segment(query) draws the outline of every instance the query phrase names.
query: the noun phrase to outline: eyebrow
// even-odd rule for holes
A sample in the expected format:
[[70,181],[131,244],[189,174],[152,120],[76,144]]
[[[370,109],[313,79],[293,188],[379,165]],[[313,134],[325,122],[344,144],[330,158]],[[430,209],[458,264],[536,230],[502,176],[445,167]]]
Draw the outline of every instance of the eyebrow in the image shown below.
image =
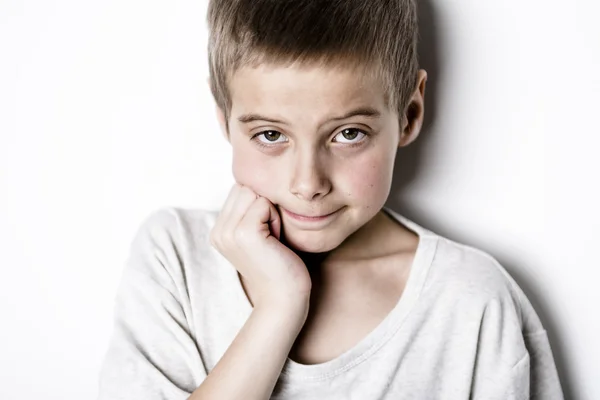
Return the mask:
[[[334,121],[341,120],[356,116],[362,116],[373,119],[381,117],[381,113],[376,109],[368,106],[364,106],[352,110],[345,114],[341,116],[332,118],[329,120]],[[264,121],[274,123],[278,123],[286,125],[286,122],[279,120],[267,117],[256,113],[247,113],[249,114],[244,114],[238,117],[238,121],[245,124],[255,121]]]

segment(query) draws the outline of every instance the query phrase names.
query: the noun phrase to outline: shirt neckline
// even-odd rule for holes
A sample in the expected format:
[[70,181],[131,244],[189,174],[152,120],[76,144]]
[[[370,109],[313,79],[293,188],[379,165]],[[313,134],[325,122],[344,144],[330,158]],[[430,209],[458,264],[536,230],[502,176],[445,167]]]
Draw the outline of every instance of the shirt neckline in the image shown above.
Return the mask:
[[[350,349],[333,359],[322,363],[308,365],[299,363],[287,357],[279,379],[285,381],[306,380],[316,381],[328,379],[334,376],[341,374],[364,361],[381,349],[397,331],[417,300],[424,283],[435,252],[437,241],[437,235],[387,207],[382,207],[383,211],[420,237],[403,293],[394,307],[382,321],[368,334]],[[235,291],[243,304],[247,315],[254,309],[246,295],[236,269],[233,268]]]

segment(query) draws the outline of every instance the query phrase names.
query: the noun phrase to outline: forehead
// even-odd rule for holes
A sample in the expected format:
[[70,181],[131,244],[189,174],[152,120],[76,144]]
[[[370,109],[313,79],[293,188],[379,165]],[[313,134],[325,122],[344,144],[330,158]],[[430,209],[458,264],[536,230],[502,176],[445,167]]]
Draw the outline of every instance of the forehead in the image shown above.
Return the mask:
[[321,66],[300,66],[296,65],[286,67],[266,65],[261,65],[256,68],[246,67],[240,68],[232,77],[229,88],[232,100],[232,114],[237,114],[265,109],[280,112],[298,113],[302,111],[305,116],[307,110],[316,113],[327,113],[332,110],[338,110],[359,105],[375,107],[384,113],[385,98],[382,86],[376,79],[362,69],[337,67],[325,68]]

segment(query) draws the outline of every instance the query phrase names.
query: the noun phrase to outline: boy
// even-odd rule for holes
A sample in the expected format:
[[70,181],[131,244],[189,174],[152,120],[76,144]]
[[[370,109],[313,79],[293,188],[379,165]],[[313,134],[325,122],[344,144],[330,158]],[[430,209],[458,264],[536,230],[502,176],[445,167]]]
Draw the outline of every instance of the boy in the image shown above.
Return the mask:
[[396,150],[416,140],[423,122],[426,72],[418,69],[416,50],[416,5],[412,0],[212,0],[208,8],[210,83],[222,131],[232,147],[235,184],[220,212],[173,208],[156,211],[142,225],[133,242],[116,301],[115,329],[101,373],[99,399],[528,399],[563,399],[546,332],[521,289],[491,255],[439,236],[384,206],[390,189]]

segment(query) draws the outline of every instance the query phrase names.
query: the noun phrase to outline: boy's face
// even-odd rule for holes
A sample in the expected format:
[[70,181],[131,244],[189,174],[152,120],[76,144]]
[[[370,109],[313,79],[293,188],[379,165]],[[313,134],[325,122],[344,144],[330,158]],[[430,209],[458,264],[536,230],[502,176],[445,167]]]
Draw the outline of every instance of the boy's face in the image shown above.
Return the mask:
[[[348,237],[372,219],[384,205],[389,194],[397,146],[405,146],[417,137],[421,121],[401,127],[398,114],[385,107],[383,92],[378,83],[370,80],[359,72],[348,70],[299,67],[270,67],[264,65],[257,69],[244,68],[237,71],[230,82],[232,105],[229,122],[230,134],[229,139],[233,152],[233,174],[237,183],[247,186],[273,203],[280,213],[286,242],[291,247],[301,251],[319,253],[335,249]],[[322,221],[303,221],[293,218],[286,211],[305,216],[320,216],[335,213]],[[355,110],[370,111],[378,115],[359,114],[345,118],[339,118]],[[222,112],[217,109],[223,131],[226,135]]]

